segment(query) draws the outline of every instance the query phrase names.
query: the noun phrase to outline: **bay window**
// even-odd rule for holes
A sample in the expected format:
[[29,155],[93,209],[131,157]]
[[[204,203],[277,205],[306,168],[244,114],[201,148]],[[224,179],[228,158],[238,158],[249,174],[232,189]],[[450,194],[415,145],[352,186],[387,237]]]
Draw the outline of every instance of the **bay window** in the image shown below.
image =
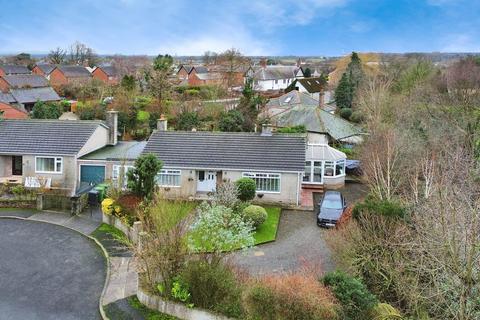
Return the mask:
[[181,185],[181,171],[179,170],[166,169],[162,169],[156,178],[156,182],[159,186],[170,187],[180,187]]
[[63,169],[63,158],[61,157],[36,157],[35,160],[35,172],[38,173],[52,173],[61,174]]
[[280,189],[281,175],[278,173],[260,173],[244,172],[241,176],[250,178],[254,180],[256,184],[256,192],[276,193],[280,193]]

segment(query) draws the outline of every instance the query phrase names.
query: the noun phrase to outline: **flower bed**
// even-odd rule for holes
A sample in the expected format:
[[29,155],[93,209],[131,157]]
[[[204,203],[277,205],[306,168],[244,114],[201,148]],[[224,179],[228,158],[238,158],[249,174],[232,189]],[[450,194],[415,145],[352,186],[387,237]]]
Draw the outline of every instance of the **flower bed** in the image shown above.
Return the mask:
[[135,244],[138,243],[139,235],[139,234],[142,230],[142,223],[138,221],[134,222],[132,227],[131,227],[124,223],[121,219],[117,217],[112,215],[108,215],[102,212],[102,222],[110,225],[113,226],[123,232],[130,241]]

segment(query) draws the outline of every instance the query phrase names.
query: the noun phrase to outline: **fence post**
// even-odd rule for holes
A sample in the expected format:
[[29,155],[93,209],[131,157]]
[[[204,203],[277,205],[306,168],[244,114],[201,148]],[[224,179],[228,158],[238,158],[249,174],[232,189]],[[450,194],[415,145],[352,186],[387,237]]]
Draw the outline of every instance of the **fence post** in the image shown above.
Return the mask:
[[40,194],[37,194],[36,202],[36,206],[37,210],[43,210],[43,194],[39,193]]

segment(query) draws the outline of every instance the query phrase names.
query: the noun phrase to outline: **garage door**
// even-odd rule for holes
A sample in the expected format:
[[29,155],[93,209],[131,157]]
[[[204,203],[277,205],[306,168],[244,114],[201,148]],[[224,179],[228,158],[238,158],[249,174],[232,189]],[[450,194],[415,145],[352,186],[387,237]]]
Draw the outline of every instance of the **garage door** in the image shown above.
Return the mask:
[[96,184],[104,182],[105,178],[105,166],[82,165],[81,165],[80,168],[80,180],[81,182],[92,183]]

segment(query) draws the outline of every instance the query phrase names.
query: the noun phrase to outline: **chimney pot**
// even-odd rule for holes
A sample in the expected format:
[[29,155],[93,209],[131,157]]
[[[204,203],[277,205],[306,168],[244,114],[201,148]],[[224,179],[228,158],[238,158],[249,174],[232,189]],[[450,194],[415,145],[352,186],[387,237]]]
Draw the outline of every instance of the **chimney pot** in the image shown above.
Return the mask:
[[168,127],[167,126],[167,119],[166,119],[164,114],[163,114],[159,117],[161,118],[157,120],[157,130],[160,131],[167,131]]

